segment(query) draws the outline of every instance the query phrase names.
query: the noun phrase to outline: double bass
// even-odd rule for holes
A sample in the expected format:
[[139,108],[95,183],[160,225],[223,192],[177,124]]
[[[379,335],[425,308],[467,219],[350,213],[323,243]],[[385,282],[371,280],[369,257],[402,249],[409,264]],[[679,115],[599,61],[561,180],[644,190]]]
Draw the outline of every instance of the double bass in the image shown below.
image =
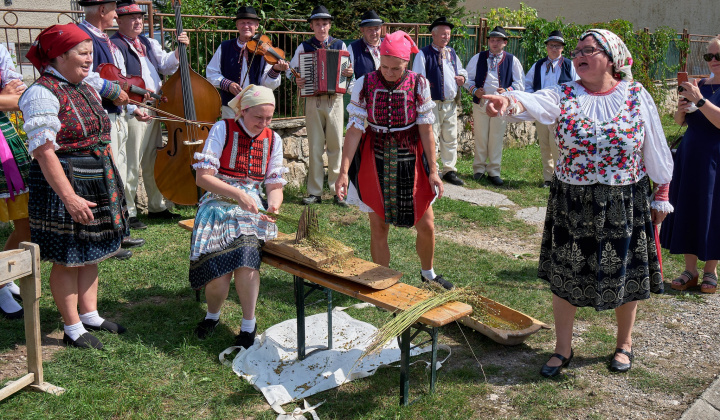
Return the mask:
[[[194,121],[217,121],[221,115],[221,98],[215,87],[201,75],[191,69],[189,64],[186,45],[178,42],[179,68],[163,85],[163,92],[168,101],[158,105],[158,109],[185,119],[184,121],[164,121],[168,134],[168,141],[166,145],[157,149],[154,173],[157,186],[162,195],[176,204],[189,205],[197,204],[202,194],[202,190],[196,186],[195,172],[192,166],[195,152],[200,152],[211,128],[209,124],[193,124]],[[180,0],[173,0],[176,23],[176,34],[183,33]]]

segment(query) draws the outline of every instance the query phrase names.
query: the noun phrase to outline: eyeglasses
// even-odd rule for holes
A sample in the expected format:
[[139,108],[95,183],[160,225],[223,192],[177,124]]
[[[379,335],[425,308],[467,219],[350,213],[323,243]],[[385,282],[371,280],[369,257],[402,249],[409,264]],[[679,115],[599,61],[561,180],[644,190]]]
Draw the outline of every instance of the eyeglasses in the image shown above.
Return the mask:
[[557,44],[555,45],[553,44],[550,44],[546,45],[548,48],[556,50],[564,48],[563,47],[563,45]]
[[709,53],[707,53],[703,55],[703,59],[707,62],[713,61],[712,60],[714,57],[716,61],[720,61],[720,53],[714,53],[716,54]]
[[573,59],[579,57],[587,57],[596,55],[596,54],[604,52],[604,50],[589,46],[574,50],[570,53],[570,58]]

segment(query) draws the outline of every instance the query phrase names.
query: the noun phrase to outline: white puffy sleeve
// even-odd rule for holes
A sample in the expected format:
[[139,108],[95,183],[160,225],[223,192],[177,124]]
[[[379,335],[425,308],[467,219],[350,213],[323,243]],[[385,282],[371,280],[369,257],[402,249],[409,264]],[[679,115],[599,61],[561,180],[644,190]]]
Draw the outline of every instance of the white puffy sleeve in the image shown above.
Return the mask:
[[[673,161],[671,152],[667,144],[666,139],[655,103],[647,90],[643,87],[639,93],[640,105],[640,116],[645,124],[645,137],[643,143],[643,157],[647,173],[652,181],[659,186],[662,191],[666,191],[672,178],[673,168]],[[665,212],[673,212],[674,208],[667,199],[663,193],[658,193],[654,198],[651,204],[651,208]]]
[[416,100],[417,114],[416,124],[428,124],[432,125],[435,121],[435,117],[432,110],[436,105],[431,96],[429,83],[425,77],[419,75],[417,83],[419,84],[418,92],[420,97]]
[[348,123],[346,129],[353,127],[365,132],[364,124],[367,118],[368,114],[366,109],[367,105],[365,98],[360,98],[364,85],[364,80],[365,76],[361,76],[355,83],[351,95],[351,100],[347,107],[349,115]]
[[546,125],[554,124],[558,119],[560,115],[560,85],[547,88],[532,93],[516,90],[501,94],[504,96],[516,99],[520,103],[524,106],[525,111],[521,113],[513,115],[509,115],[501,117],[510,122],[527,121],[532,121],[534,120]]
[[212,169],[216,173],[220,166],[219,158],[225,145],[227,135],[226,122],[222,120],[215,123],[212,127],[205,142],[202,152],[196,152],[194,155],[194,159],[198,162],[192,165],[194,169]]
[[55,151],[60,148],[56,141],[57,132],[61,129],[61,123],[58,117],[60,105],[58,100],[52,92],[46,88],[39,85],[35,84],[26,90],[19,100],[19,107],[23,114],[25,122],[23,127],[28,137],[28,152],[32,155],[34,150],[48,142],[53,143]]
[[280,184],[283,186],[287,184],[287,181],[282,176],[290,170],[283,165],[283,144],[282,140],[278,134],[274,131],[273,148],[270,157],[264,183],[267,185],[270,184]]

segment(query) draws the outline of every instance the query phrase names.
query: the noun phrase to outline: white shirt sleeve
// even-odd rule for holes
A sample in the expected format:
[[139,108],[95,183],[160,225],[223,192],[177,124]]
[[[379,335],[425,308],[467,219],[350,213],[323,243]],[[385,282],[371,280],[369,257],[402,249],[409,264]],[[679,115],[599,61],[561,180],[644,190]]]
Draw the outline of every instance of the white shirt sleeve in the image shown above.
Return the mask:
[[560,116],[560,96],[559,85],[532,93],[521,91],[513,91],[504,93],[503,96],[511,96],[517,99],[525,108],[525,112],[511,116],[505,116],[501,118],[511,122],[526,121],[531,121],[535,120],[543,124],[548,125],[554,124]]
[[[272,65],[266,62],[263,72],[260,83],[264,86],[272,90],[273,90],[280,86],[281,81],[280,74],[274,71],[271,73],[272,69]],[[271,76],[276,75],[276,78]]]
[[56,142],[56,136],[61,127],[61,123],[58,117],[60,105],[58,100],[52,92],[46,88],[40,85],[34,84],[26,90],[19,100],[19,107],[23,114],[25,122],[23,127],[28,137],[28,152],[32,155],[34,150],[48,142],[53,143],[55,150],[59,150],[59,146]]
[[525,77],[522,65],[517,57],[513,57],[512,73],[513,77],[513,81],[512,86],[513,90],[524,91],[525,89],[524,77]]
[[467,76],[466,82],[464,86],[467,90],[471,91],[475,86],[475,81],[476,75],[477,65],[479,54],[475,54],[470,60],[466,68]]
[[673,161],[671,152],[667,144],[666,139],[656,106],[652,98],[643,86],[639,94],[640,104],[640,117],[644,122],[645,136],[643,146],[643,155],[647,172],[651,179],[656,183],[661,185],[670,183],[673,171]]
[[283,165],[283,142],[279,135],[274,131],[273,148],[270,157],[264,183],[267,185],[270,184],[280,184],[283,186],[287,184],[287,181],[282,176],[290,170]]
[[433,125],[435,121],[435,117],[432,110],[436,105],[431,97],[430,84],[425,77],[419,77],[417,82],[419,85],[419,92],[421,100],[416,99],[417,109],[417,115],[416,124],[420,125],[423,124]]
[[[302,42],[297,48],[290,62],[290,67],[295,69],[298,70],[299,68],[299,54],[305,52],[304,49]],[[294,77],[291,71],[288,69],[286,72],[286,77],[291,80],[294,80]]]
[[357,89],[354,89],[351,93],[351,100],[347,107],[348,115],[349,113],[348,123],[346,127],[347,129],[354,127],[364,132],[365,132],[364,124],[367,119],[368,114],[367,109],[367,104],[365,100],[360,101],[360,94],[364,85],[364,80],[365,76],[363,76],[356,81]]
[[421,75],[426,78],[425,69],[425,59],[423,51],[419,51],[416,55],[414,59],[413,64],[412,71]]
[[158,64],[158,70],[160,74],[167,75],[171,75],[177,71],[179,66],[179,60],[176,56],[175,51],[169,52],[165,52],[157,40],[148,37],[151,47],[151,52],[155,57]]
[[193,169],[213,169],[216,174],[220,166],[219,158],[225,145],[227,131],[226,130],[226,123],[222,120],[215,123],[212,127],[204,144],[202,152],[196,152],[193,158],[199,162],[193,164]]
[[224,77],[221,73],[220,67],[221,59],[221,47],[218,47],[215,53],[206,68],[206,77],[209,82],[216,88],[220,88],[220,83]]
[[533,85],[534,81],[535,67],[537,64],[537,62],[532,65],[532,66],[525,76],[525,92],[531,93],[534,92]]
[[14,80],[23,80],[22,74],[16,72],[15,66],[10,53],[7,49],[4,44],[0,43],[0,76],[2,80],[2,84],[1,87],[5,87],[9,81]]
[[458,76],[463,76],[467,82],[468,79],[468,74],[467,70],[463,67],[462,62],[460,59],[459,55],[456,54],[456,64],[458,71]]

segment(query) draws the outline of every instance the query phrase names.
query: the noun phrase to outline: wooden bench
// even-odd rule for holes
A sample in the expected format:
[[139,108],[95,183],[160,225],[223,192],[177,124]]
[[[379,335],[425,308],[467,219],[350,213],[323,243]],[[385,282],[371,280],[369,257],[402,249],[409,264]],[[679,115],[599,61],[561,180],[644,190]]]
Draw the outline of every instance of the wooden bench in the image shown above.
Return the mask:
[[38,245],[26,242],[19,244],[23,249],[0,252],[0,286],[18,279],[23,301],[26,341],[28,373],[19,379],[7,383],[0,391],[0,401],[28,386],[32,389],[57,395],[63,394],[64,389],[43,381],[42,352],[40,329],[39,300],[41,293],[40,253]]
[[[326,348],[317,349],[312,352],[332,348],[332,290],[340,293],[370,303],[394,313],[407,309],[428,297],[429,293],[408,284],[397,283],[385,289],[380,290],[347,280],[331,273],[313,269],[289,260],[280,255],[274,255],[270,249],[263,249],[262,262],[293,275],[297,318],[298,350],[298,359],[303,360],[307,355],[305,345],[305,300],[314,290],[325,292],[327,302],[328,324],[328,344]],[[400,402],[403,406],[409,404],[409,365],[411,342],[422,332],[429,333],[431,344],[431,366],[430,393],[434,392],[437,378],[437,349],[439,328],[472,313],[472,309],[469,305],[458,302],[450,302],[427,312],[419,318],[418,322],[401,333],[399,338],[401,354]],[[192,231],[193,220],[183,220],[178,223],[183,228]]]

